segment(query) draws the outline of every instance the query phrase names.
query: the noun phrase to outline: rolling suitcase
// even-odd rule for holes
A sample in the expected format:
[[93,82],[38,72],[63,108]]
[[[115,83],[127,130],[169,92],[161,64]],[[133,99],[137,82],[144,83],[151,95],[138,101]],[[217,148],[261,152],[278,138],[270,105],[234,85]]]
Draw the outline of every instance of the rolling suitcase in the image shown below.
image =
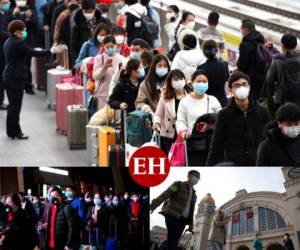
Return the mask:
[[117,144],[116,143],[116,132],[114,128],[106,126],[101,126],[99,130],[99,166],[102,167],[109,167],[109,145]]
[[110,220],[109,227],[110,228],[109,231],[110,231],[109,233],[109,237],[107,237],[105,244],[104,250],[117,250],[118,248],[117,231],[117,223],[115,219],[114,224],[114,237],[112,234],[112,220]]
[[56,54],[56,59],[58,63],[58,65],[62,66],[63,68],[67,69],[71,68],[69,66],[69,59],[68,50],[64,50],[63,52],[59,53]]
[[62,83],[62,78],[67,76],[71,76],[72,74],[71,70],[66,70],[58,66],[57,68],[48,70],[47,73],[47,100],[48,108],[55,110],[56,104],[56,93],[55,88],[56,90],[56,84],[61,83]]
[[99,153],[98,155],[99,149],[99,140],[98,135],[99,137],[99,132],[100,126],[95,126],[87,125],[86,128],[86,138],[87,158],[87,165],[90,166],[98,166],[99,164]]
[[87,111],[87,110],[80,105],[71,105],[67,107],[67,138],[68,144],[70,149],[85,149],[86,147],[86,130],[85,128],[88,122]]
[[49,60],[49,58],[47,57],[32,57],[31,62],[32,81],[33,85],[39,90],[45,90],[46,88],[46,77],[45,64],[47,64]]

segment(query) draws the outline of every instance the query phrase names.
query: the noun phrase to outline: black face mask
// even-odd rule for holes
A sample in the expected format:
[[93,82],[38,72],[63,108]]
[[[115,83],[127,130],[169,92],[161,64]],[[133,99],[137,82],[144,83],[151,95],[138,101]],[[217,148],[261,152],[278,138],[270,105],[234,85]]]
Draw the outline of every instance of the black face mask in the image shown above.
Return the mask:
[[5,212],[8,213],[12,213],[12,206],[8,205],[6,205],[5,208]]
[[58,198],[54,197],[53,197],[51,201],[51,202],[53,205],[57,205],[59,202]]

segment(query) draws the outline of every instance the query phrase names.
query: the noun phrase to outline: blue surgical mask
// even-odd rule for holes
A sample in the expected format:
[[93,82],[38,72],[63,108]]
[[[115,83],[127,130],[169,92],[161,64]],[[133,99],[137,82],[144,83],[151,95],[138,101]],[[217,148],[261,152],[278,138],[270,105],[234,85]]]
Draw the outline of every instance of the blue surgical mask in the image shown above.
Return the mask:
[[107,203],[111,200],[110,199],[109,197],[105,197],[104,199],[106,204]]
[[140,79],[145,77],[145,72],[144,68],[139,68],[138,73],[138,78]]
[[73,192],[69,191],[67,192],[65,192],[65,196],[69,199],[72,199],[73,197]]
[[114,56],[116,53],[116,49],[114,48],[107,48],[106,50],[106,54],[109,56]]
[[10,7],[10,3],[5,3],[3,4],[2,5],[2,9],[4,12],[8,12]]
[[100,206],[102,202],[101,199],[94,199],[94,203],[96,206]]
[[202,82],[194,82],[194,92],[199,95],[203,95],[208,89],[208,83]]
[[162,67],[164,68],[156,67],[155,74],[156,72],[157,76],[162,77],[166,76],[168,73],[168,68]]
[[131,51],[131,58],[133,59],[140,60],[141,54],[141,52],[137,52],[133,51],[132,53]]
[[196,185],[199,181],[199,178],[195,176],[192,176],[191,181],[192,185]]
[[27,36],[27,31],[25,30],[23,30],[21,34],[22,36],[22,40],[26,40]]
[[113,200],[112,203],[114,206],[118,206],[119,205],[119,201],[117,200]]

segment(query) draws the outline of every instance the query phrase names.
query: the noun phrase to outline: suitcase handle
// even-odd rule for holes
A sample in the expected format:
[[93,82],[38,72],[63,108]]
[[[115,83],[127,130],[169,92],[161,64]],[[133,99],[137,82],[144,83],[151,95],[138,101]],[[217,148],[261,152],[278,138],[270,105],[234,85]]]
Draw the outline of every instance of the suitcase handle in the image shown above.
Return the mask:
[[100,156],[98,155],[99,153],[97,145],[93,144],[92,148],[93,152],[93,156],[94,155]]

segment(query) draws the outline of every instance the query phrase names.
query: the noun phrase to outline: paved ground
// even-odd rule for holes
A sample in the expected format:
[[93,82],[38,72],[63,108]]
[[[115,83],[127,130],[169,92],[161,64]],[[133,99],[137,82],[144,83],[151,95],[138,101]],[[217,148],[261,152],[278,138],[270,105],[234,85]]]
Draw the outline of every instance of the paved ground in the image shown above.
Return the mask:
[[56,129],[55,112],[47,109],[45,92],[41,91],[36,91],[36,95],[32,96],[24,94],[23,106],[21,114],[21,127],[24,133],[30,137],[29,140],[12,140],[6,136],[6,111],[0,111],[0,166],[86,166],[86,150],[70,150],[68,149],[66,137],[57,133]]

